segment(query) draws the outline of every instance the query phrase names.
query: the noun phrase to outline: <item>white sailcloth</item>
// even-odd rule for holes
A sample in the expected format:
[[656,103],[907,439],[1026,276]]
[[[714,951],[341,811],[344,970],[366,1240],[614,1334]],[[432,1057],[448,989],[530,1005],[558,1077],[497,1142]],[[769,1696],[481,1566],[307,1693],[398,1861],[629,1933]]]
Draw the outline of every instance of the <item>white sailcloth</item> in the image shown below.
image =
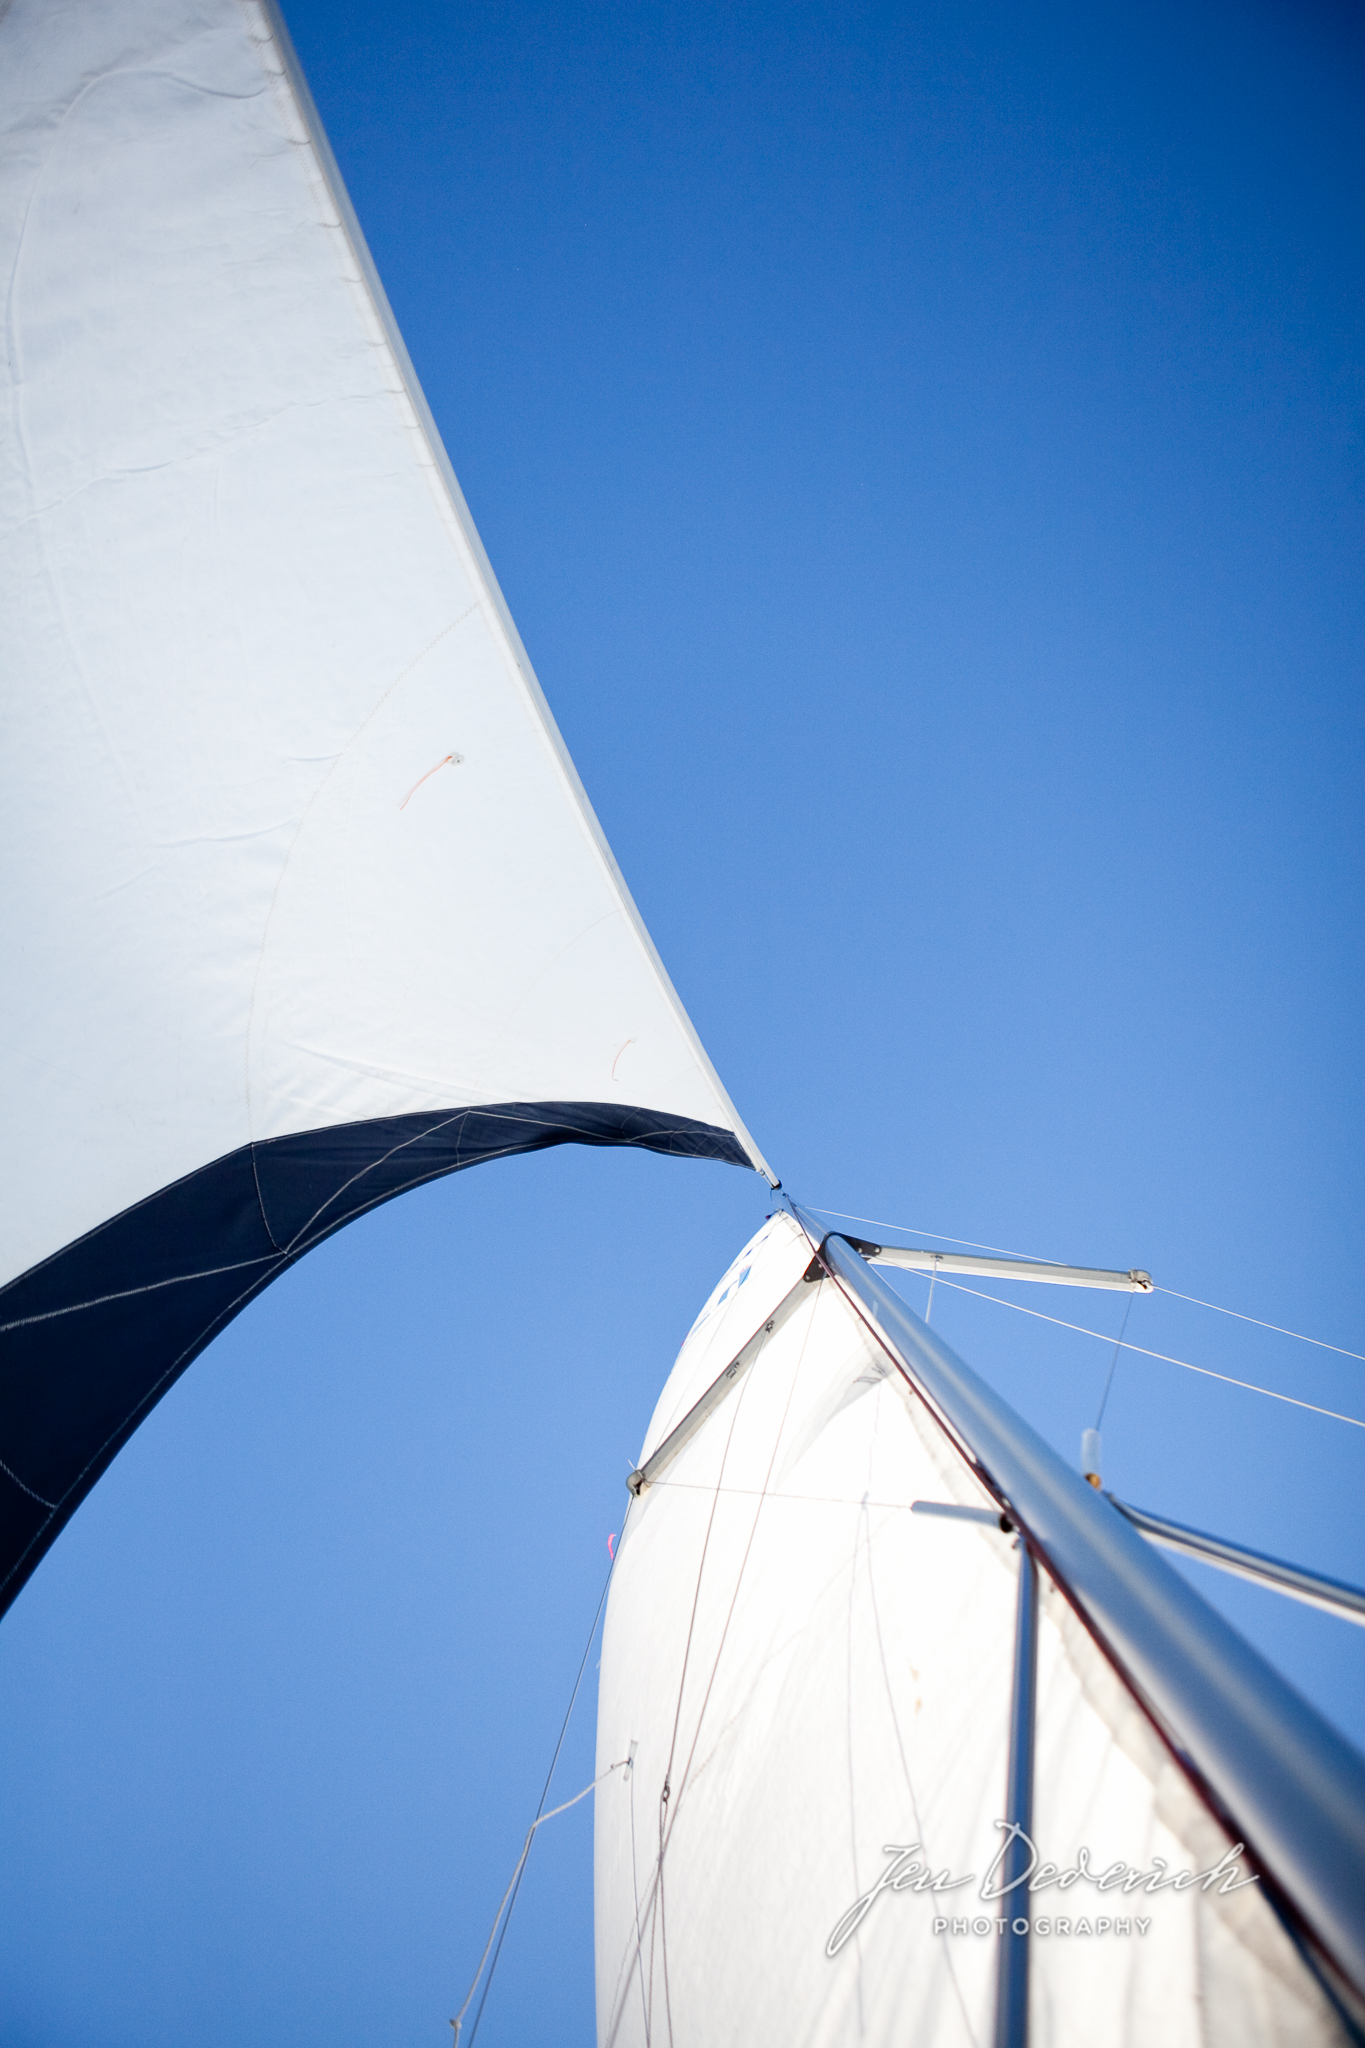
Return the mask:
[[[7,879],[0,1016],[1,1278],[0,1525],[12,1513],[29,1562],[157,1392],[258,1283],[350,1213],[436,1171],[570,1137],[761,1164],[654,951],[560,740],[431,422],[276,13],[249,0],[13,0],[0,11],[0,262],[8,282],[0,473],[0,652],[8,717],[0,793]],[[43,1404],[42,1387],[89,1421],[70,1442]],[[137,1293],[142,1318],[114,1337],[100,1316]],[[149,1370],[123,1372],[123,1339]]]
[[[1018,1562],[1013,1537],[997,1525],[912,1513],[914,1500],[995,1510],[962,1458],[829,1283],[819,1282],[682,1452],[630,1507],[607,1608],[600,1684],[595,1841],[598,2036],[603,2048],[642,2044],[917,2042],[933,2048],[991,2040],[999,1916],[1027,1914],[1032,1924],[1030,2039],[1036,2048],[1326,2043],[1344,2039],[1334,2013],[1242,1862],[1205,1881],[1233,1847],[1060,1594],[1045,1578],[1041,1603],[1033,1841],[1058,1874],[1023,1899],[982,1897],[1001,1847]],[[793,1220],[775,1215],[745,1249],[698,1318],[659,1401],[641,1456],[649,1456],[802,1277],[811,1247]],[[1118,1863],[1138,1882],[1095,1883]]]

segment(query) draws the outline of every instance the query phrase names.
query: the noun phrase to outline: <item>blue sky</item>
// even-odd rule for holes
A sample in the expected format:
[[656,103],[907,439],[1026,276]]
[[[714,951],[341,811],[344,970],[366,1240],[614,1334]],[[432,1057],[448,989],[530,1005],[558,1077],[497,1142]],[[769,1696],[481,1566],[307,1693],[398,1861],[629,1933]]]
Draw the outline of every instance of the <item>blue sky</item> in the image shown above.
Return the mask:
[[[481,532],[571,750],[664,958],[744,1118],[801,1200],[1058,1259],[1149,1267],[1160,1283],[1365,1352],[1361,1113],[1361,40],[1358,15],[1326,6],[532,7],[294,2],[288,19],[356,206]],[[714,1166],[566,1150],[458,1175],[355,1224],[276,1285],[175,1387],[83,1508],[0,1630],[5,2048],[446,2041],[537,1797],[600,1589],[629,1467],[673,1355],[702,1298],[768,1206],[758,1178]],[[1105,1416],[1106,1477],[1127,1498],[1345,1577],[1365,1578],[1364,1432],[1128,1354]],[[543,1831],[478,2039],[487,2045],[592,2041],[590,1807]],[[937,1294],[935,1326],[1071,1458],[1100,1398],[1106,1347],[967,1296]],[[1365,1366],[1159,1296],[1133,1304],[1135,1341],[1351,1414],[1365,1415]],[[1365,1740],[1365,1634],[1211,1576],[1198,1583],[1338,1723]],[[1116,1297],[1016,1294],[1028,1304],[1116,1333]],[[584,1696],[557,1782],[566,1798],[591,1776],[592,1694]]]

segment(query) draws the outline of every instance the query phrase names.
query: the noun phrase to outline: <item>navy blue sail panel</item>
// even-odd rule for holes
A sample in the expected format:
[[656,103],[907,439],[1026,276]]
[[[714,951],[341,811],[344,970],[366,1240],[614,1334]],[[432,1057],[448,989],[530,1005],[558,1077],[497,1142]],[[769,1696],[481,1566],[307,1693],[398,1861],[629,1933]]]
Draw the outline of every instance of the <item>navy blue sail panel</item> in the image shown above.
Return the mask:
[[218,1331],[289,1265],[348,1221],[409,1188],[486,1160],[561,1144],[620,1145],[747,1166],[750,1161],[733,1132],[657,1112],[597,1103],[510,1103],[445,1113],[398,1116],[305,1133],[242,1147],[125,1211],[0,1290],[0,1613],[11,1603],[56,1536],[138,1424]]

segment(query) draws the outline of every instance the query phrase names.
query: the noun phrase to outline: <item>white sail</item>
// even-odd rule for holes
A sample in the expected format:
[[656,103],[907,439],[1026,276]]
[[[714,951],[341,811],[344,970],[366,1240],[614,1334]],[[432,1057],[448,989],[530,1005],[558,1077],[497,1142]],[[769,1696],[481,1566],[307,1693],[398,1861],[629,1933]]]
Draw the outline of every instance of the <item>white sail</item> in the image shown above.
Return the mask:
[[[601,1667],[595,1819],[598,2033],[603,2048],[651,2042],[835,2043],[908,2039],[930,2048],[992,2039],[999,1916],[1031,1917],[1030,2041],[1038,2048],[1123,2044],[1310,2044],[1344,2039],[1335,2014],[1229,1840],[1061,1595],[1044,1579],[1040,1618],[1033,1842],[1059,1875],[1023,1899],[982,1897],[1001,1846],[1019,1550],[969,1466],[829,1282],[816,1280],[697,1433],[630,1505],[609,1601]],[[642,1465],[802,1278],[811,1245],[790,1217],[776,1215],[743,1251],[690,1333],[650,1424]],[[1066,1875],[1084,1864],[1099,1876],[1121,1863],[1134,1882],[1127,1891]],[[976,1511],[981,1520],[912,1511],[915,1501]]]
[[[285,1258],[397,1187],[494,1154],[562,1140],[638,1144],[763,1167],[658,961],[555,728],[423,402],[276,14],[251,0],[15,0],[0,12],[0,258],[8,285],[0,496],[0,642],[8,716],[0,809],[6,835],[5,984],[0,1029],[5,1175],[0,1247],[7,1380],[0,1409],[0,1513],[43,1542],[170,1376]],[[82,1426],[64,1438],[42,1390]]]

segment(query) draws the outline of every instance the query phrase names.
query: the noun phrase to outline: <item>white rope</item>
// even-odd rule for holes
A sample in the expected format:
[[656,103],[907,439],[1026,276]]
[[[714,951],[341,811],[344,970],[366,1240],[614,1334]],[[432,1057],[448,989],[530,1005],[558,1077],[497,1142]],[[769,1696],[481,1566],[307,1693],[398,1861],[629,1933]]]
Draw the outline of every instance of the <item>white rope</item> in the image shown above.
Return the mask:
[[[619,1542],[604,1582],[566,1712],[533,1820],[511,1882],[498,1911],[473,1984],[457,2018],[450,2021],[457,2048],[462,2023],[476,1989],[495,1934],[497,1939],[479,2007],[475,2015],[470,2037],[471,2047],[476,2037],[516,1900],[521,1877],[534,1835],[542,1820],[552,1818],[576,1804],[601,1780],[597,1779],[571,1800],[548,1815],[542,1811],[561,1753],[606,1600],[619,1550]],[[633,1500],[628,1506],[621,1533],[625,1533]],[[603,1776],[622,1766],[613,1764]],[[498,1934],[498,1921],[502,1919],[502,1932]]]
[[[1191,1362],[1132,1343],[1126,1343],[1122,1347],[1216,1380],[1365,1429],[1365,1421],[1273,1390],[1195,1365]],[[957,1282],[949,1281],[940,1275],[938,1283],[976,1297],[1099,1340],[1107,1344],[1114,1341],[1110,1335],[1089,1329]]]
[[456,2017],[449,2022],[454,2031],[454,2043],[457,2048],[463,2021],[477,1989],[504,1912],[526,1861],[534,1834],[540,1826],[580,1803],[602,1782],[616,1771],[626,1767],[624,1761],[613,1764],[570,1800],[538,1817],[528,1830],[523,1848],[494,1919],[487,1942],[465,2001]]

